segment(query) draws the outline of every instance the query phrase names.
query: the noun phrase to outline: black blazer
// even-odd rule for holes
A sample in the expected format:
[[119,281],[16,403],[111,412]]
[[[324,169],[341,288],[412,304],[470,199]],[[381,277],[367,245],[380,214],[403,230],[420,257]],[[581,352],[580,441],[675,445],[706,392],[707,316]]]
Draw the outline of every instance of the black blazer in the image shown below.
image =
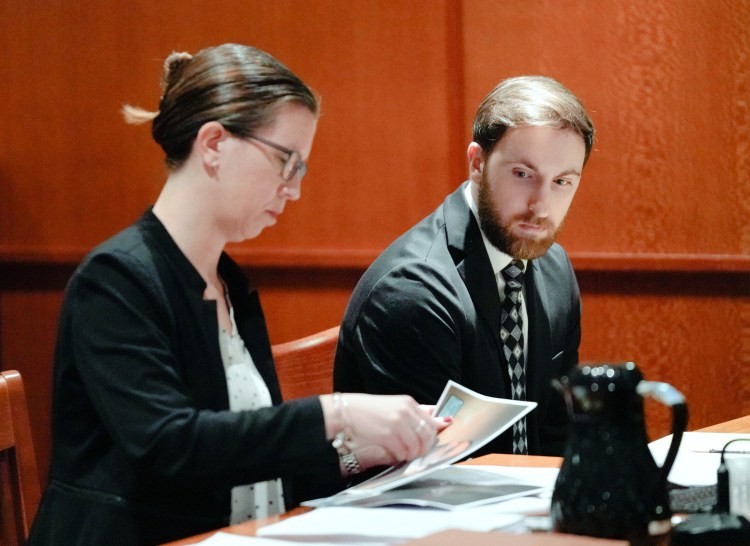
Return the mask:
[[[421,403],[435,404],[449,378],[484,395],[511,398],[510,383],[500,337],[501,304],[495,277],[476,221],[464,197],[462,185],[431,214],[391,244],[370,267],[356,286],[343,318],[334,366],[334,390],[376,393],[404,393],[412,395]],[[567,413],[562,398],[550,383],[577,364],[580,339],[580,295],[573,269],[563,248],[555,243],[544,256],[529,262],[525,279],[529,337],[527,352],[527,399],[537,402],[539,406],[527,416],[530,454],[562,455],[566,436]],[[511,452],[511,432],[506,432],[478,453]]]
[[[321,406],[317,397],[282,403],[265,324],[257,292],[249,288],[242,271],[224,254],[218,270],[228,285],[238,330],[271,394],[274,406],[254,411],[230,412],[225,375],[218,342],[218,324],[215,302],[203,300],[205,283],[150,210],[140,221],[94,250],[76,271],[67,287],[60,319],[54,371],[53,446],[50,480],[31,533],[30,545],[157,544],[229,524],[231,486],[284,477],[287,508],[298,502],[290,485],[312,484],[319,479],[334,490],[339,484],[338,456],[326,439]],[[309,494],[329,494],[326,489]]]

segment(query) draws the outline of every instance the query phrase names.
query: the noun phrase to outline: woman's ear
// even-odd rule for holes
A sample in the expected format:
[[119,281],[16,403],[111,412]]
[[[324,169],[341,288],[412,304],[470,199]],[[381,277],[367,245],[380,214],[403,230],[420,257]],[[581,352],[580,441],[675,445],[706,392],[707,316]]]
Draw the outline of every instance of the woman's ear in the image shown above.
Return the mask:
[[467,149],[467,155],[469,171],[469,176],[470,180],[476,183],[480,183],[485,161],[484,151],[479,144],[475,142],[471,142]]
[[195,153],[199,154],[203,165],[209,174],[215,175],[218,170],[221,155],[220,150],[220,143],[230,135],[220,123],[212,121],[201,126],[196,135],[193,147]]

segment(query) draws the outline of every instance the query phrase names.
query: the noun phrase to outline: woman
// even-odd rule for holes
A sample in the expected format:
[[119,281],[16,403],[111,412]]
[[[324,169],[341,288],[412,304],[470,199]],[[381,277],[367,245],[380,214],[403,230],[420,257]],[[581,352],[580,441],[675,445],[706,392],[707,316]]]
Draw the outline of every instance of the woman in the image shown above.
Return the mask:
[[343,487],[346,478],[365,469],[411,459],[426,453],[442,424],[407,396],[327,395],[282,403],[266,328],[257,293],[251,289],[238,266],[222,251],[226,243],[251,239],[276,222],[287,201],[298,199],[317,123],[318,101],[307,86],[272,56],[251,47],[229,44],[190,54],[174,53],[166,60],[158,113],[127,106],[124,110],[128,122],[152,122],[152,136],[165,152],[169,176],[154,206],[138,222],[95,249],[78,268],[67,287],[60,320],[54,372],[53,447],[50,481],[31,533],[30,544],[151,544],[164,542],[233,523],[283,512],[305,498],[329,494]]

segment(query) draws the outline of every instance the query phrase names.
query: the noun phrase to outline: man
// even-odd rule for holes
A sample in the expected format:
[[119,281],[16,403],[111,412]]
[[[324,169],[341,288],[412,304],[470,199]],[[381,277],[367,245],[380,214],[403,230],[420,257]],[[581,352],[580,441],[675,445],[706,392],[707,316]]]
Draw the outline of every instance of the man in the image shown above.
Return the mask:
[[340,391],[410,394],[420,402],[434,405],[449,378],[484,395],[535,401],[539,405],[526,418],[480,451],[562,455],[566,438],[567,413],[561,396],[551,384],[577,364],[580,339],[580,294],[572,266],[563,248],[554,241],[580,183],[581,173],[593,145],[594,127],[580,101],[558,82],[542,76],[510,78],[500,83],[480,104],[474,122],[473,140],[467,150],[469,178],[438,207],[435,211],[391,244],[366,271],[353,293],[343,319],[334,367],[334,389]]

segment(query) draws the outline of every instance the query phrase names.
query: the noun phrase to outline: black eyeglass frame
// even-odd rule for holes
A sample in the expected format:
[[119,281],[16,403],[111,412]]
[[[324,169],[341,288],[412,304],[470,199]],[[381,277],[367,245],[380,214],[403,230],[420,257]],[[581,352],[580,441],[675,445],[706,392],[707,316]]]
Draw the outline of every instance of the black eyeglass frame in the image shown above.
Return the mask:
[[282,169],[281,176],[285,182],[292,182],[296,175],[299,182],[303,179],[307,171],[307,163],[301,157],[300,153],[261,137],[252,135],[246,138],[256,140],[287,155]]

